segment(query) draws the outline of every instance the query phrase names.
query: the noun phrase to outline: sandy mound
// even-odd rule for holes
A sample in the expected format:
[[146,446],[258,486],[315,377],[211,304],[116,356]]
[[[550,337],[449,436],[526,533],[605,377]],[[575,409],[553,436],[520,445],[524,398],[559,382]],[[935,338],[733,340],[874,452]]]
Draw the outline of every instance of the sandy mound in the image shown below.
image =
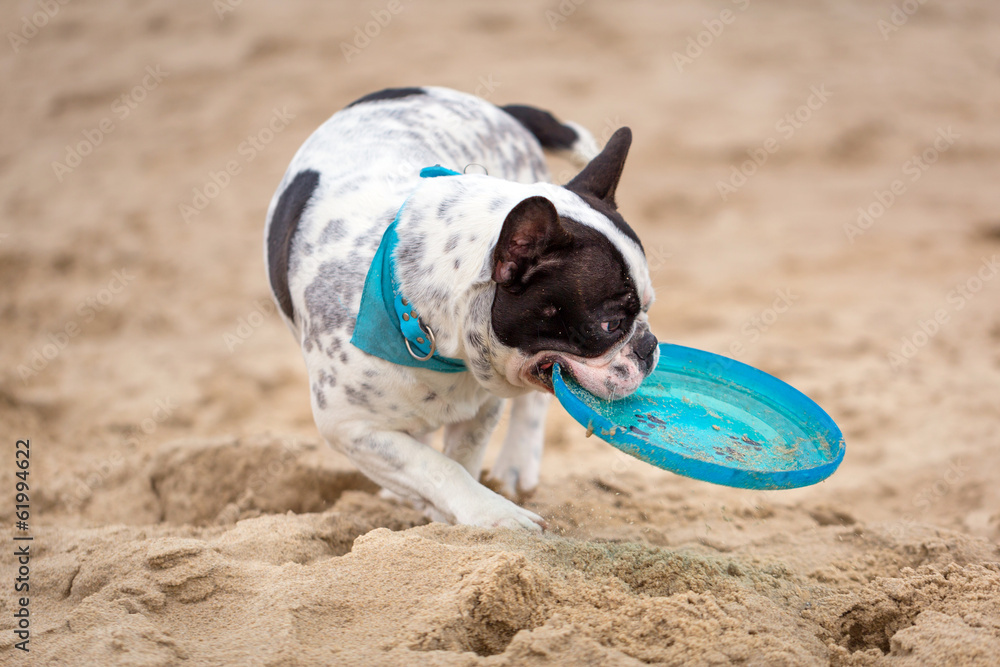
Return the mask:
[[[534,509],[555,518],[554,530],[544,536],[430,524],[420,513],[372,494],[370,484],[334,460],[305,462],[317,448],[259,437],[253,442],[225,439],[165,443],[153,457],[145,482],[157,498],[164,521],[156,525],[38,531],[33,571],[36,658],[47,664],[362,664],[383,663],[490,664],[722,664],[876,664],[887,656],[915,666],[948,658],[987,664],[1000,645],[1000,549],[985,540],[917,524],[896,535],[895,526],[862,527],[839,511],[823,506],[788,511],[811,517],[808,528],[792,538],[780,530],[756,543],[719,549],[697,544],[669,547],[628,539],[580,538],[581,527],[565,520],[568,515],[599,517],[606,533],[626,522],[614,514],[624,508],[621,491],[595,479],[590,490],[552,507],[543,500]],[[774,509],[733,515],[738,531],[760,523],[760,514],[780,525]],[[660,503],[683,511],[684,501]],[[330,507],[310,514],[308,503]],[[8,552],[3,565],[15,566]]]
[[263,513],[312,512],[328,507],[346,490],[355,489],[373,492],[379,488],[342,459],[322,455],[330,453],[325,446],[312,443],[273,442],[260,438],[246,442],[235,438],[217,441],[179,441],[160,448],[149,467],[149,485],[159,502],[161,520],[173,523],[232,523],[238,519]]
[[[921,4],[726,2],[718,4],[550,2],[398,4],[202,2],[3,3],[8,48],[0,57],[4,96],[0,142],[0,430],[9,443],[0,476],[6,545],[0,554],[0,664],[75,665],[531,665],[535,664],[994,665],[1000,652],[1000,427],[1000,196],[997,191],[1000,6],[972,1]],[[822,485],[790,492],[754,492],[710,486],[653,469],[589,437],[557,407],[550,416],[541,487],[528,503],[552,528],[540,537],[427,523],[419,512],[378,496],[375,487],[316,437],[300,354],[271,304],[261,259],[261,233],[268,200],[297,147],[333,110],[379,87],[422,84],[454,86],[499,103],[533,103],[591,127],[600,138],[627,124],[636,136],[617,199],[644,243],[658,297],[650,318],[659,338],[728,355],[780,376],[816,399],[844,429],[849,449],[842,468]],[[31,438],[31,653],[15,649],[14,453],[16,438]]]
[[[590,542],[554,536],[535,538],[505,532],[433,525],[406,530],[405,509],[387,513],[385,503],[359,492],[348,492],[325,513],[260,516],[224,528],[158,527],[79,530],[66,537],[49,530],[38,536],[46,546],[34,566],[41,594],[35,612],[40,622],[37,642],[47,663],[169,665],[186,658],[198,664],[373,663],[414,664],[434,657],[438,664],[473,664],[478,657],[494,656],[485,664],[542,664],[554,658],[564,662],[745,664],[876,664],[884,654],[911,665],[938,661],[945,649],[954,659],[987,661],[995,653],[1000,635],[1000,565],[978,563],[998,557],[994,545],[941,531],[896,542],[877,530],[868,535],[832,528],[820,529],[810,550],[853,538],[868,544],[865,560],[896,564],[897,575],[844,587],[829,580],[869,580],[865,565],[836,561],[807,574],[794,573],[779,560],[738,553],[717,556],[694,548],[667,549],[632,543]],[[392,517],[393,533],[369,517]]]

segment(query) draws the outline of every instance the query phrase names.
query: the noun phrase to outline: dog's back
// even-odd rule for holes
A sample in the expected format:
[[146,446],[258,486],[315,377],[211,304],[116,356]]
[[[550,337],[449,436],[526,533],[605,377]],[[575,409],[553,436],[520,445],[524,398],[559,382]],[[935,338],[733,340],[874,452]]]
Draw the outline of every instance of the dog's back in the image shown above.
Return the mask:
[[[481,165],[493,176],[528,183],[550,180],[537,138],[513,115],[477,97],[442,88],[409,88],[384,91],[359,99],[329,119],[300,147],[272,200],[268,213],[265,254],[272,289],[286,319],[296,332],[299,324],[291,294],[304,294],[308,302],[317,275],[323,276],[324,294],[312,295],[328,303],[319,306],[328,326],[357,309],[360,290],[349,287],[361,283],[383,232],[419,180],[419,169],[436,164],[461,171],[469,164]],[[352,294],[356,297],[345,304],[344,297]]]

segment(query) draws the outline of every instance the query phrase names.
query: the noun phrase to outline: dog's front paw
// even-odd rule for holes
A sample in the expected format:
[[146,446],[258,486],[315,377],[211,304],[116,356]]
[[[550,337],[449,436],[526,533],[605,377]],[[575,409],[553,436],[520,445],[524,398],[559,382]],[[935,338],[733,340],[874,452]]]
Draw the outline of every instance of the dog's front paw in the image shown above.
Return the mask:
[[533,532],[541,532],[545,527],[545,520],[538,515],[483,487],[483,494],[474,503],[464,506],[456,514],[455,519],[457,523],[488,528],[507,528],[527,530]]

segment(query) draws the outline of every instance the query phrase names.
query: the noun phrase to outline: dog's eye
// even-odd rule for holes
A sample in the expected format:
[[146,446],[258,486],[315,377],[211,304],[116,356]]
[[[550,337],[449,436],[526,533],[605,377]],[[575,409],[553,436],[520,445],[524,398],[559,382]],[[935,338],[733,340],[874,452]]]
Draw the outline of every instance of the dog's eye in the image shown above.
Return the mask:
[[623,320],[619,319],[608,322],[602,322],[601,325],[602,329],[606,332],[615,332],[620,326],[622,321]]

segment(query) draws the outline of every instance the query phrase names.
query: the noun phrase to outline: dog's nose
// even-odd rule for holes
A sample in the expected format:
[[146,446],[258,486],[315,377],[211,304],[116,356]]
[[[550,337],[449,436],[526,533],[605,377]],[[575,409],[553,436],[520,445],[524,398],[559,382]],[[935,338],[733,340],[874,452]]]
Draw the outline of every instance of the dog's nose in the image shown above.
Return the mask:
[[650,360],[657,346],[658,342],[657,338],[651,333],[647,331],[635,345],[635,353],[640,360],[646,361]]

